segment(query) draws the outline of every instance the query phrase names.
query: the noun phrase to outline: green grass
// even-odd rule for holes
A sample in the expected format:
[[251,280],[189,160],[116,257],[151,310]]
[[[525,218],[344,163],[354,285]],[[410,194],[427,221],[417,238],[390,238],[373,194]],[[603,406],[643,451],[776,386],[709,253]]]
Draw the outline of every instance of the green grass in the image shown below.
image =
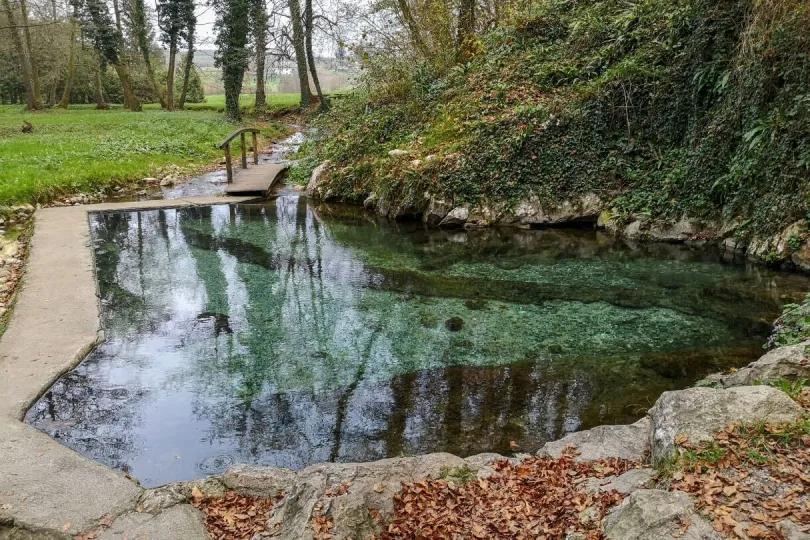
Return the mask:
[[[133,113],[117,108],[100,112],[90,107],[74,106],[70,111],[52,110],[41,113],[24,112],[19,106],[0,106],[0,205],[46,202],[58,196],[122,185],[153,175],[162,167],[173,164],[192,170],[210,164],[223,154],[214,146],[239,126],[225,120],[223,116],[209,111],[180,111],[169,113],[158,110],[148,110],[142,113]],[[269,139],[278,139],[286,130],[281,124],[273,123],[263,129]],[[35,125],[33,134],[22,134],[21,129],[24,119]]]

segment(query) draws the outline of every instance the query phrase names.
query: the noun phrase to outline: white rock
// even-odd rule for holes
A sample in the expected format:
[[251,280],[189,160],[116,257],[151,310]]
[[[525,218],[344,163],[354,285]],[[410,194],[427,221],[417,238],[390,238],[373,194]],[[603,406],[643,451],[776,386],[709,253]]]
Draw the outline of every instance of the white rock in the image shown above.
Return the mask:
[[398,158],[410,156],[410,152],[403,150],[399,149],[395,149],[388,152],[388,156],[392,158]]
[[463,226],[468,220],[470,212],[468,207],[465,206],[461,207],[457,207],[450,211],[438,225],[442,228],[457,228]]
[[[713,530],[712,526],[695,512],[693,499],[685,493],[677,491],[671,492],[656,490],[639,490],[630,494],[621,505],[609,513],[603,520],[603,528],[608,540],[670,540],[675,537],[685,540],[721,540],[720,536]],[[681,535],[680,532],[685,523],[689,523],[688,528]]]
[[559,440],[547,443],[538,451],[538,455],[551,457],[557,459],[569,446],[575,448],[579,453],[576,461],[593,461],[606,458],[617,458],[642,462],[646,460],[650,450],[649,444],[650,438],[650,420],[646,417],[631,425],[600,426],[587,430],[573,433]]
[[652,422],[651,446],[653,462],[669,457],[675,450],[675,438],[679,435],[687,435],[690,442],[694,444],[711,440],[718,431],[737,421],[752,424],[762,421],[774,424],[793,422],[803,416],[804,410],[786,394],[774,388],[765,386],[744,386],[726,389],[694,388],[677,391],[664,392],[649,412]]

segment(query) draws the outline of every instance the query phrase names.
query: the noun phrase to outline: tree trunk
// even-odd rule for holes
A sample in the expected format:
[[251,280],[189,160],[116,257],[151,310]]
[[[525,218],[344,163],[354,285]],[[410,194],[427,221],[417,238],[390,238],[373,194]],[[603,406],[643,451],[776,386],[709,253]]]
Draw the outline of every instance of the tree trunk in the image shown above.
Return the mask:
[[169,57],[169,61],[167,79],[167,110],[171,111],[174,110],[174,81],[176,65],[177,45],[177,40],[175,36],[170,40]]
[[259,114],[266,112],[267,104],[266,100],[265,77],[265,68],[267,41],[267,27],[268,19],[265,0],[254,0],[255,4],[254,9],[254,34],[256,58],[256,82],[254,111]]
[[140,112],[142,109],[140,102],[134,92],[131,77],[127,67],[123,60],[119,59],[119,61],[113,65],[121,81],[124,94],[124,100],[130,104],[129,108],[134,112]]
[[193,68],[194,48],[194,37],[196,22],[196,20],[192,20],[189,26],[187,39],[188,47],[185,59],[183,82],[181,93],[178,106],[181,110],[184,109],[185,105],[191,72]]
[[2,0],[2,5],[9,23],[12,28],[10,29],[16,53],[18,57],[22,73],[25,90],[25,99],[27,107],[32,110],[36,108],[35,105],[33,87],[30,68],[22,38],[20,35],[17,20],[12,10],[9,0]]
[[429,52],[426,46],[416,21],[411,11],[407,0],[398,0],[398,7],[407,27],[412,41],[419,54],[426,58],[429,56]]
[[321,87],[316,67],[314,54],[312,45],[312,41],[314,28],[314,16],[312,4],[312,0],[305,0],[305,26],[306,48],[307,58],[312,79],[316,88],[317,95],[320,102],[320,106],[321,110],[328,110],[329,106]]
[[314,97],[309,86],[304,30],[300,5],[299,0],[291,0],[289,1],[293,31],[293,44],[295,51],[298,75],[301,88],[301,107],[309,107]]
[[28,62],[30,71],[31,84],[33,95],[33,109],[38,110],[43,109],[43,104],[41,96],[40,83],[36,60],[33,54],[29,25],[28,13],[26,0],[20,0],[20,8],[23,33],[25,40],[24,47]]
[[75,10],[74,8],[74,16],[70,20],[71,29],[70,40],[70,47],[65,85],[61,99],[57,106],[60,108],[67,109],[69,105],[71,90],[75,68],[75,60],[76,54],[75,47],[76,33]]
[[[120,57],[119,59],[119,63],[124,61],[123,58],[124,51],[123,32],[121,20],[121,14],[119,0],[113,0],[113,6],[115,22],[119,38],[118,49]],[[125,88],[124,93],[124,101],[123,106],[127,109],[132,109],[132,104],[130,101],[130,96]],[[115,71],[118,71],[117,66]]]
[[470,58],[472,53],[471,48],[471,44],[475,31],[475,14],[476,0],[461,0],[461,4],[459,10],[459,17],[457,33],[457,57],[460,62]]
[[96,108],[100,110],[105,110],[110,108],[107,105],[104,100],[103,92],[102,77],[101,63],[99,63],[95,76],[96,107]]
[[151,60],[151,41],[148,30],[144,0],[133,0],[131,11],[131,20],[132,30],[142,55],[149,79],[160,103],[162,110],[167,107],[165,92],[164,87],[158,84],[154,69]]

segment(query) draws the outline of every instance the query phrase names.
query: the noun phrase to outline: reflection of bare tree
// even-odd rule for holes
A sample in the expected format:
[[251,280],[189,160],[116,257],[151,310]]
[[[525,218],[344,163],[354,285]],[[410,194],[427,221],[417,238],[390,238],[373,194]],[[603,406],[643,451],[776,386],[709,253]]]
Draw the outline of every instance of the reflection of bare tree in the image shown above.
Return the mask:
[[[772,274],[729,273],[693,254],[674,251],[656,260],[577,232],[435,233],[403,225],[396,231],[356,215],[338,216],[328,207],[320,220],[298,197],[283,196],[273,204],[102,215],[92,221],[107,340],[79,369],[63,378],[29,413],[29,420],[74,448],[114,465],[133,466],[133,474],[170,481],[198,474],[205,459],[225,454],[235,460],[298,468],[319,461],[353,461],[442,450],[465,454],[487,451],[509,452],[513,440],[526,452],[571,430],[602,423],[633,421],[660,392],[689,384],[703,373],[748,360],[762,331],[759,317],[778,308],[777,294],[755,284],[772,280],[784,292],[795,287]],[[451,333],[443,325],[448,316],[465,318],[465,332]],[[164,419],[179,409],[186,415],[178,425]],[[165,461],[165,454],[177,452],[182,459]],[[564,317],[580,317],[576,329]],[[738,350],[727,345],[731,337],[740,343]],[[148,459],[141,459],[148,439]]]

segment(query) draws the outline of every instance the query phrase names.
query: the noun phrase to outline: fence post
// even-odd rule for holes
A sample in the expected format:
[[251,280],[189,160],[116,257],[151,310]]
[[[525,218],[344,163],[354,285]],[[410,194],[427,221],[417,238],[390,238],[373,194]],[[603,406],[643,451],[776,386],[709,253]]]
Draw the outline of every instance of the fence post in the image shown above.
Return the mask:
[[230,143],[226,143],[224,147],[226,161],[227,181],[229,184],[233,182],[233,176],[232,167],[231,154]]
[[253,130],[252,135],[253,152],[254,156],[254,164],[258,165],[259,163],[259,155],[257,141],[257,132]]
[[241,144],[241,158],[242,168],[245,169],[247,168],[246,145],[246,138],[244,132],[240,134]]

